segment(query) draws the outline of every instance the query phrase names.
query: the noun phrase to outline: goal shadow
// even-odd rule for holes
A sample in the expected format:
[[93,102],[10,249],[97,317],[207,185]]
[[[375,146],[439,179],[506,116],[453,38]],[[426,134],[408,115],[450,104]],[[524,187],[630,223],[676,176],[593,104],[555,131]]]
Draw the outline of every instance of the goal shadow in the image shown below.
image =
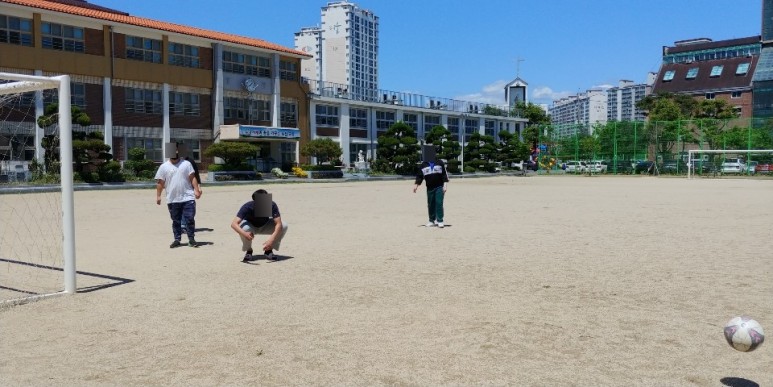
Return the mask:
[[[136,280],[102,274],[80,271],[76,271],[76,275],[87,277],[92,284],[77,288],[75,293],[88,293],[134,282]],[[3,258],[0,258],[0,262],[2,262],[34,268],[59,272],[64,272],[63,268],[27,262]],[[30,290],[16,288],[0,285],[0,290],[5,290],[29,296],[34,296],[42,293]],[[106,280],[109,282],[101,281],[99,280]]]

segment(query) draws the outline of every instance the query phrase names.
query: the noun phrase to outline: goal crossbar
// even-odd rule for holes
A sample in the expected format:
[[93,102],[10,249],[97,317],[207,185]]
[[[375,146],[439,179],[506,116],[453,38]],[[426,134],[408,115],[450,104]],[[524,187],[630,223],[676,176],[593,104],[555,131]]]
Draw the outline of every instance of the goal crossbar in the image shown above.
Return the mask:
[[15,81],[0,84],[0,95],[7,94],[15,94],[54,88],[58,88],[58,113],[60,149],[60,168],[62,200],[62,212],[64,276],[64,288],[63,292],[45,295],[40,295],[32,298],[41,298],[61,294],[75,294],[76,288],[75,239],[73,175],[72,134],[72,119],[70,93],[70,76],[66,75],[49,77],[0,72],[0,80]]
[[767,153],[773,153],[773,150],[760,150],[756,149],[752,150],[700,150],[695,149],[691,150],[688,150],[687,170],[687,175],[688,179],[692,179],[692,162],[694,154],[725,154],[729,153],[738,154]]

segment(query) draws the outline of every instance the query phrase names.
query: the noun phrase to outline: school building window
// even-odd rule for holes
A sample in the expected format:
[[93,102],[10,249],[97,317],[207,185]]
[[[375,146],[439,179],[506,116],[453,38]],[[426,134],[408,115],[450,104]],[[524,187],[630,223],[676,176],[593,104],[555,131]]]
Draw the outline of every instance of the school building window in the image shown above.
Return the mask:
[[190,152],[190,158],[196,162],[200,162],[201,158],[200,141],[195,139],[171,139],[170,142],[175,142],[179,144],[184,144]]
[[125,91],[125,108],[126,112],[150,114],[163,114],[161,92],[156,90],[128,88]]
[[280,104],[280,126],[284,127],[293,128],[297,128],[297,102],[293,101],[282,101]]
[[350,109],[350,128],[363,129],[367,129],[368,122],[367,118],[368,110],[364,109]]
[[198,94],[173,92],[170,92],[169,99],[169,105],[170,115],[187,116],[200,116],[200,99]]
[[160,40],[130,36],[126,36],[126,58],[129,59],[162,64],[162,45]]
[[339,126],[339,115],[337,106],[321,105],[316,105],[316,122],[318,126]]
[[6,43],[24,46],[32,46],[32,20],[30,19],[0,15],[0,43]]
[[84,33],[84,29],[82,28],[54,23],[44,22],[41,24],[42,48],[64,51],[77,52],[85,52]]
[[162,140],[157,138],[148,138],[130,137],[126,139],[126,149],[129,150],[133,148],[139,148],[145,150],[145,159],[152,160],[158,162],[163,160]]
[[297,67],[295,62],[284,61],[280,61],[280,78],[284,80],[288,80],[293,81],[297,80]]
[[241,74],[251,75],[271,78],[271,68],[270,59],[266,57],[257,56],[225,51],[223,53],[223,71]]
[[261,121],[271,121],[270,102],[267,100],[245,99],[232,97],[226,97],[224,100],[225,119],[241,120],[250,122]]
[[[71,96],[71,106],[77,106],[81,108],[86,108],[86,93],[85,91],[86,87],[84,83],[71,82],[70,86]],[[58,103],[58,89],[53,89],[45,91],[43,97],[45,107],[46,106],[54,103]]]
[[378,132],[384,132],[388,130],[391,126],[395,124],[395,113],[387,111],[376,111],[376,127]]
[[176,43],[169,43],[169,64],[177,66],[196,68],[200,68],[200,63],[199,48],[194,46],[187,45]]

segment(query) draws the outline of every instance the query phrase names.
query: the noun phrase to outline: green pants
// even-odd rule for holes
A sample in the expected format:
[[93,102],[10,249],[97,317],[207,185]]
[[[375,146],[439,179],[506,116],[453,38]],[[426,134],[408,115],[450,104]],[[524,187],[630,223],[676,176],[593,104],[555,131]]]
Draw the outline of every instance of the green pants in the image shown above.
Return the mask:
[[436,221],[439,222],[443,222],[444,215],[444,211],[443,206],[444,197],[443,186],[430,190],[428,188],[427,193],[428,213],[430,222]]

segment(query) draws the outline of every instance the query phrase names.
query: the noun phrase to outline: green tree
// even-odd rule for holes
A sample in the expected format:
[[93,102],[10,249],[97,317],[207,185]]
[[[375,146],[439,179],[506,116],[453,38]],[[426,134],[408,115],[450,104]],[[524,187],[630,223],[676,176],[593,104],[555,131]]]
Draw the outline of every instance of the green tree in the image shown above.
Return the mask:
[[496,167],[495,160],[496,162],[497,150],[493,136],[486,135],[482,135],[476,132],[471,135],[464,152],[465,158],[465,172],[471,172],[476,170],[490,172],[494,172]]
[[382,135],[378,139],[377,153],[378,159],[373,165],[373,169],[379,172],[388,173],[395,173],[406,175],[415,173],[420,159],[420,146],[414,129],[401,121],[394,124]]
[[496,161],[501,162],[504,167],[510,167],[514,163],[518,163],[528,157],[529,148],[528,145],[521,141],[518,135],[511,133],[506,130],[503,130],[498,133],[500,142],[497,144]]
[[123,169],[134,176],[144,178],[153,178],[155,166],[155,164],[152,160],[146,159],[146,153],[143,148],[135,147],[128,150],[128,160],[124,162]]
[[[110,153],[111,148],[104,143],[104,138],[102,132],[86,132],[72,130],[72,146],[74,170],[82,180],[89,182],[98,181],[120,181],[124,178],[120,173],[120,163],[116,172],[116,164],[111,162],[114,157]],[[61,144],[57,136],[45,136],[41,143],[45,151],[44,162],[47,171],[59,173],[59,156],[57,150]],[[40,116],[37,121],[38,125],[43,128],[51,126],[58,122],[58,104],[54,103],[46,106],[44,110],[44,115]],[[80,107],[73,105],[71,109],[71,120],[73,125],[86,126],[91,125],[91,119]]]
[[251,143],[245,142],[223,141],[210,145],[204,153],[207,157],[215,157],[223,159],[224,163],[225,170],[246,170],[251,169],[245,162],[247,159],[254,158],[260,149],[260,147]]
[[319,138],[310,141],[301,148],[301,155],[306,157],[310,156],[315,157],[318,165],[321,163],[339,159],[342,154],[342,150],[338,143],[329,138]]
[[453,135],[448,129],[440,125],[438,125],[431,128],[429,132],[426,133],[425,138],[426,144],[436,145],[439,150],[437,156],[440,159],[446,160],[448,165],[447,166],[449,172],[454,173],[459,172],[459,162],[458,158],[461,154],[461,146],[455,135]]

